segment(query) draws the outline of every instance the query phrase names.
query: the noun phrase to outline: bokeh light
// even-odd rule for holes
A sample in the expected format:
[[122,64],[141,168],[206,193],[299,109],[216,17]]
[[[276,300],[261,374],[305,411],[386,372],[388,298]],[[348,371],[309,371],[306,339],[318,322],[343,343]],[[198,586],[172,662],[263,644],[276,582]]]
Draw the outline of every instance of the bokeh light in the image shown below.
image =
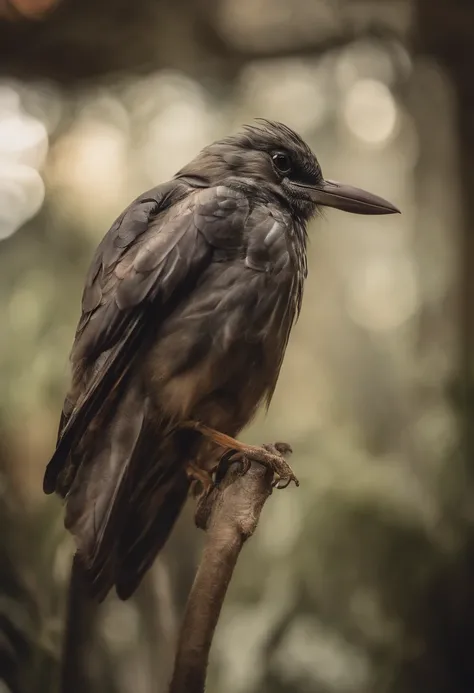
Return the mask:
[[179,168],[196,155],[201,148],[208,144],[217,124],[217,113],[212,110],[208,96],[203,88],[193,80],[172,72],[166,72],[155,82],[152,97],[148,96],[150,116],[146,125],[146,135],[141,153],[144,168],[151,183],[156,182],[165,177],[169,177]]
[[0,240],[10,236],[39,211],[44,200],[45,192],[44,184],[38,170],[44,163],[48,150],[48,134],[44,125],[41,121],[29,115],[23,110],[19,95],[10,84],[0,83]]
[[252,63],[243,71],[240,82],[241,86],[242,112],[252,111],[256,116],[271,113],[273,119],[286,123],[291,122],[294,128],[304,133],[321,126],[329,112],[329,105],[326,93],[327,72],[315,62],[296,60],[274,61]]
[[112,206],[120,199],[126,171],[125,163],[126,147],[123,132],[114,126],[97,120],[83,119],[63,137],[55,145],[51,164],[47,174],[51,183],[63,189],[69,188],[71,205],[83,208],[86,204],[95,210]]
[[365,263],[355,267],[347,283],[347,290],[346,299],[348,312],[355,322],[373,331],[394,330],[414,315],[419,305],[415,267],[412,260],[403,256],[387,258],[375,257],[367,258]]
[[347,126],[354,135],[364,142],[370,145],[384,145],[396,134],[397,120],[397,107],[394,99],[388,87],[382,82],[371,79],[362,79],[355,82],[348,92],[344,100],[343,109],[344,120]]
[[7,164],[0,163],[0,240],[9,237],[38,212],[44,202],[45,190],[44,182],[38,172],[30,166],[12,162]]

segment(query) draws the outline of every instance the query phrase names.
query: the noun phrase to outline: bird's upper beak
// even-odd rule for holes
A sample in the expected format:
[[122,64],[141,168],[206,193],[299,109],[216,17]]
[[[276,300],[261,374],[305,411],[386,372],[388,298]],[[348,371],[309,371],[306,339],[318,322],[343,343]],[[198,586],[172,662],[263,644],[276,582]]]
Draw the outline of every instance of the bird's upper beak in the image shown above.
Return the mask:
[[326,180],[311,189],[311,198],[316,204],[335,208],[340,210],[357,214],[376,215],[400,213],[400,210],[388,201],[380,197],[361,189],[330,180]]

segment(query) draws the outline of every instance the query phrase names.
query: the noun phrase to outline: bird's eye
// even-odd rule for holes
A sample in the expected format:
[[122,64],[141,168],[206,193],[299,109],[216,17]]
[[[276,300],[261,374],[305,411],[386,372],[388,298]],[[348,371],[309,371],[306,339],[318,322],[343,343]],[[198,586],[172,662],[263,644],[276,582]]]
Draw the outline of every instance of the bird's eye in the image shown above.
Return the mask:
[[278,152],[272,155],[272,160],[275,167],[279,173],[284,174],[288,174],[291,170],[291,164],[290,159],[288,155],[282,152]]

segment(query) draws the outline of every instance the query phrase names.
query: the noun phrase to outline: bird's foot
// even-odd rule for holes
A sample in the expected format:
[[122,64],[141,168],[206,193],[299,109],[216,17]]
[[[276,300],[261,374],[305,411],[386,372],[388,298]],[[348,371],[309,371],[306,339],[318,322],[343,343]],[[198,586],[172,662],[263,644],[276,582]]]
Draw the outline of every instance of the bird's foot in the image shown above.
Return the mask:
[[[231,463],[238,461],[242,462],[242,472],[245,473],[249,468],[252,461],[257,462],[270,469],[274,474],[274,488],[285,489],[292,481],[299,487],[299,482],[285,458],[290,455],[292,451],[291,446],[285,443],[268,444],[260,446],[247,445],[225,434],[215,430],[199,422],[193,421],[188,421],[183,426],[194,429],[220,446],[227,449],[214,471],[214,480],[222,479]],[[223,464],[222,473],[218,468]]]
[[274,478],[272,484],[273,488],[284,489],[293,481],[299,487],[299,482],[290,466],[284,458],[292,453],[291,447],[285,443],[276,443],[274,444],[265,444],[261,446],[241,445],[240,449],[229,449],[221,458],[218,464],[213,471],[213,478],[216,485],[222,480],[231,464],[238,462],[241,464],[241,474],[244,475],[250,468],[252,461],[257,462],[268,468],[273,472]]
[[251,461],[239,451],[233,449],[229,449],[222,455],[215,466],[211,469],[212,478],[215,486],[218,486],[224,478],[231,465],[238,462],[240,465],[240,475],[245,475],[251,467]]
[[186,470],[187,477],[192,480],[191,493],[192,491],[193,496],[197,496],[203,493],[208,493],[214,485],[214,480],[212,474],[193,463],[188,463]]

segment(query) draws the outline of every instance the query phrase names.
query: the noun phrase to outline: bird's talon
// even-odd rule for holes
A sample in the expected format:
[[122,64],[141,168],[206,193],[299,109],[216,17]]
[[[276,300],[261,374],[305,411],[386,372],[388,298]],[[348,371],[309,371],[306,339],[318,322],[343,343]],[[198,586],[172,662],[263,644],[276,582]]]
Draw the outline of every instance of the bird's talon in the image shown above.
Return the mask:
[[222,481],[230,466],[234,463],[238,462],[240,466],[239,475],[244,476],[249,470],[251,466],[251,460],[241,452],[232,449],[223,454],[219,462],[214,471],[213,478],[214,485],[218,485]]
[[282,490],[286,488],[289,484],[289,480],[278,477],[274,486],[275,490]]
[[199,479],[193,479],[191,483],[190,490],[191,497],[195,499],[204,497],[209,494],[213,487],[211,483],[207,484],[203,484]]
[[220,458],[218,463],[213,471],[213,482],[215,486],[218,486],[224,478],[230,466],[234,460],[235,450],[230,449],[225,452]]
[[241,455],[239,460],[241,468],[239,472],[241,476],[243,476],[248,473],[248,472],[251,467],[251,460],[247,457],[245,455]]
[[203,424],[195,422],[187,422],[187,426],[195,427],[201,434],[210,439],[215,443],[226,450],[221,458],[213,476],[213,483],[218,485],[224,477],[230,465],[239,459],[242,467],[241,474],[247,474],[252,462],[256,462],[267,468],[281,480],[288,480],[284,487],[277,482],[276,488],[286,488],[292,480],[299,487],[299,483],[285,458],[293,452],[291,446],[283,442],[278,442],[274,444],[265,444],[258,446],[244,444],[226,434],[221,433]]
[[271,484],[272,488],[278,489],[279,488],[279,484],[281,480],[281,478],[277,475],[275,475],[274,479],[273,479]]
[[288,443],[282,442],[276,442],[273,446],[279,454],[286,458],[286,457],[290,456],[293,452],[292,448]]
[[200,467],[195,463],[189,463],[187,466],[186,471],[188,478],[191,482],[191,491],[194,496],[199,495],[199,488],[203,491],[208,492],[213,485],[213,481],[210,473]]
[[285,456],[291,454],[292,450],[291,446],[286,443],[276,443],[274,444],[266,444],[261,447],[268,453],[268,460],[267,464],[276,476],[273,487],[280,490],[286,489],[293,480],[295,486],[299,486],[299,482],[288,463],[286,461]]
[[287,488],[293,481],[298,488],[299,484],[299,480],[293,475],[284,477],[278,476],[272,483],[272,487],[278,490],[283,490]]

